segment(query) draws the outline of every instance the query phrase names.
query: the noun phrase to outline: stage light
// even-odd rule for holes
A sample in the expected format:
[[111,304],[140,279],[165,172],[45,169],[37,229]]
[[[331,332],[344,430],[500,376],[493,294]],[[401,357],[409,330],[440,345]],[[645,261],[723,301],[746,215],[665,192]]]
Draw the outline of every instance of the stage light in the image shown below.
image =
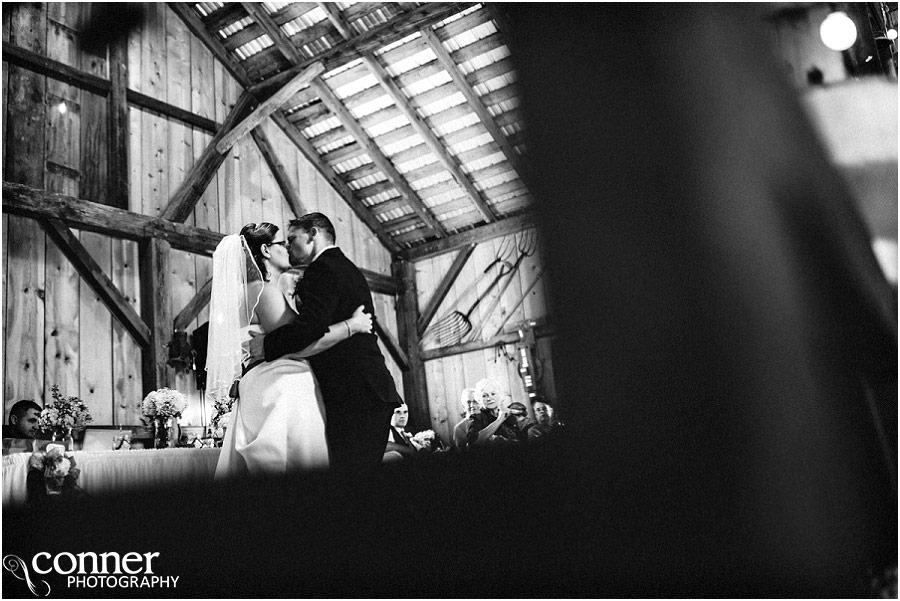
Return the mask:
[[841,51],[847,50],[853,45],[857,38],[857,30],[853,21],[849,18],[845,12],[837,11],[828,15],[822,23],[820,27],[820,35],[824,44],[832,50]]

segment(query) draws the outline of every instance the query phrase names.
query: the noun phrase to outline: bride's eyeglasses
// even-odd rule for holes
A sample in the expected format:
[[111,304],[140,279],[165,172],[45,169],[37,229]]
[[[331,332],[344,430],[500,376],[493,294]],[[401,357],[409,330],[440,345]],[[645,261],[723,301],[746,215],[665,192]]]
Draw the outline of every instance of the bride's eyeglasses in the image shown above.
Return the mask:
[[278,245],[282,246],[286,248],[288,244],[286,240],[283,240],[279,241],[274,241],[270,243],[267,243],[267,246]]

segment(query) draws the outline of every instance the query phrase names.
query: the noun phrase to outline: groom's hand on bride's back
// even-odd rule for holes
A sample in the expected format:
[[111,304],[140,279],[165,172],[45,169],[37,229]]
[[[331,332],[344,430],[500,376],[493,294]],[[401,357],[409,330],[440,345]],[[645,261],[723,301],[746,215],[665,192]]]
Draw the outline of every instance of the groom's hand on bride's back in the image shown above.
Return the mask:
[[249,335],[251,336],[249,344],[250,354],[250,362],[254,363],[258,361],[265,360],[265,353],[264,344],[265,336],[262,332],[258,332],[251,330]]

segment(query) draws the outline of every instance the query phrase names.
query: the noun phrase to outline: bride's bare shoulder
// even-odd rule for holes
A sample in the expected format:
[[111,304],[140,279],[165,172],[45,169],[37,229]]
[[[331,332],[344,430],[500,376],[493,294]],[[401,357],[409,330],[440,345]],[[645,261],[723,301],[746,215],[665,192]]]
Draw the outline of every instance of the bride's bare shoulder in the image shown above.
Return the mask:
[[270,332],[280,326],[290,322],[293,318],[293,313],[290,309],[278,285],[273,282],[267,282],[261,289],[256,311],[260,324],[266,332]]

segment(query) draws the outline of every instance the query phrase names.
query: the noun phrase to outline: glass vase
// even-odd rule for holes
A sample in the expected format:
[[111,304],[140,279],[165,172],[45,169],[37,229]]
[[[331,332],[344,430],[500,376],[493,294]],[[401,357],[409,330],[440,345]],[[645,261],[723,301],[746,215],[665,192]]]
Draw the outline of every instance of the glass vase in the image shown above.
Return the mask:
[[72,428],[67,428],[62,433],[58,432],[57,430],[53,430],[51,436],[51,442],[60,442],[64,445],[67,452],[74,452],[74,440]]
[[178,439],[178,425],[177,418],[157,417],[154,421],[154,447],[157,449],[168,448],[172,448],[176,446]]

